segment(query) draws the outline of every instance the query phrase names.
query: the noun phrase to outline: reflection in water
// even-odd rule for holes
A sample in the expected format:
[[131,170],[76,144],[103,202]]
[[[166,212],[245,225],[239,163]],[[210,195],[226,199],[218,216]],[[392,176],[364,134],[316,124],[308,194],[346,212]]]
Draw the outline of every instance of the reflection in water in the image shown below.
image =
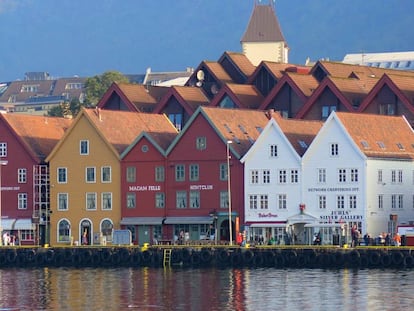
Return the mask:
[[0,269],[0,310],[17,310],[255,310],[335,310],[339,309],[344,310],[390,310],[411,309],[414,303],[412,292],[414,285],[414,271],[380,270],[352,270],[288,269],[284,270],[272,269],[175,269],[143,268],[95,269],[44,268],[40,269]]

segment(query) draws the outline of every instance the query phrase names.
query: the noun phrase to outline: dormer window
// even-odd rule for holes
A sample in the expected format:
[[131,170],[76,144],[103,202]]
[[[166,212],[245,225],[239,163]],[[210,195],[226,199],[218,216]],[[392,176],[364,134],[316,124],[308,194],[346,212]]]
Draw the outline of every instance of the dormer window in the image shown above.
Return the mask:
[[381,149],[385,149],[386,148],[384,143],[382,141],[378,141],[377,143],[378,145]]
[[32,92],[30,93],[38,92],[39,86],[40,85],[22,85],[20,93],[21,91],[21,93],[28,92]]

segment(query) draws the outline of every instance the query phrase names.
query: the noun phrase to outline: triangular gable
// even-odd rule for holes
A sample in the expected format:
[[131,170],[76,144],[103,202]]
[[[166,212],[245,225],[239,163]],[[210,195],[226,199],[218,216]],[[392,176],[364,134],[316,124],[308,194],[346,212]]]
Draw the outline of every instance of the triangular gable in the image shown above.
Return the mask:
[[114,95],[118,96],[123,103],[128,107],[129,111],[139,111],[136,107],[132,102],[124,93],[120,88],[117,83],[114,82],[108,89],[104,94],[99,101],[97,105],[97,107],[101,109],[105,109],[108,102],[110,98]]
[[186,124],[184,128],[171,144],[166,153],[170,154],[181,138],[188,131],[190,127],[198,117],[203,117],[208,123],[220,139],[225,145],[229,141],[234,142],[228,146],[232,154],[239,160],[253,144],[258,137],[262,129],[266,126],[268,119],[264,112],[255,110],[233,109],[229,109],[213,107],[199,107]]
[[153,112],[156,113],[161,113],[167,106],[171,99],[171,98],[175,98],[179,104],[183,107],[185,111],[188,115],[192,115],[197,108],[202,105],[206,105],[210,102],[202,90],[202,89],[194,87],[189,87],[173,86],[167,93],[160,101],[157,105]]
[[311,96],[301,110],[300,109],[295,117],[299,119],[306,117],[305,116],[317,101],[321,95],[326,89],[330,89],[333,93],[345,107],[350,112],[355,111],[352,105],[344,95],[340,91],[335,84],[334,84],[329,76],[327,76],[318,87]]
[[[277,96],[280,91],[286,86],[289,86],[297,95],[303,104],[305,104],[308,97],[304,92],[305,86],[303,85],[298,85],[293,78],[295,75],[289,74],[285,74],[267,96],[259,107],[259,109],[263,110],[267,110],[269,106]],[[311,92],[318,87],[317,81],[309,76],[308,79],[314,81],[314,83],[310,83],[311,87],[315,87],[313,89],[308,91]],[[301,74],[297,76],[302,76]]]
[[230,75],[232,79],[235,83],[245,83],[250,76],[252,75],[256,68],[250,61],[245,54],[242,53],[230,52],[225,51],[218,61],[218,62],[226,71]]
[[[253,109],[257,109],[264,99],[264,98],[260,93],[255,86],[251,85],[239,84],[225,84],[219,92],[213,99],[210,104],[211,107],[218,107],[224,98],[225,98],[227,95],[238,108]],[[223,108],[229,108],[228,106]]]
[[[391,76],[384,74],[379,80],[369,93],[360,106],[357,112],[362,112],[366,111],[368,107],[373,101],[378,94],[384,86],[388,86],[401,101],[404,106],[408,110],[414,115],[414,108],[412,105],[410,98],[411,92],[405,94],[402,89],[395,82],[401,82],[410,84],[407,88],[414,89],[410,85],[414,85],[414,78],[409,77]],[[402,78],[405,81],[401,81]],[[405,87],[402,84],[401,87]],[[413,97],[414,95],[414,90],[413,91]]]

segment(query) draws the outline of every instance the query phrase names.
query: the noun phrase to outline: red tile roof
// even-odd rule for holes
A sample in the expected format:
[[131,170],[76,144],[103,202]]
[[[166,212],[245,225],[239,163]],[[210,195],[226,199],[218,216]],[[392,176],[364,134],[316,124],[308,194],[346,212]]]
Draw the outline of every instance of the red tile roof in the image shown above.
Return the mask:
[[414,133],[411,127],[407,121],[403,116],[388,116],[369,114],[336,112],[337,117],[344,126],[356,145],[368,157],[381,158],[414,159]]
[[1,118],[5,120],[24,143],[33,156],[36,157],[40,164],[45,159],[63,136],[66,130],[70,127],[72,120],[63,118],[26,115],[9,113],[11,114],[1,114]]
[[137,136],[144,132],[148,133],[160,146],[165,147],[166,142],[171,140],[171,138],[177,134],[177,130],[166,116],[157,114],[134,112],[117,111],[94,109],[84,109],[83,112],[93,123],[106,139],[117,151],[119,155],[135,140]]

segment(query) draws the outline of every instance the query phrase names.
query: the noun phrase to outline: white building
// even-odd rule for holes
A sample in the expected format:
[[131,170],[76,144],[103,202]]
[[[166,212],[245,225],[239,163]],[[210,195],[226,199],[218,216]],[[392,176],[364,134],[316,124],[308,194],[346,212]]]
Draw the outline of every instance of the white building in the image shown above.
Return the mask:
[[414,132],[404,117],[333,112],[326,121],[324,125],[303,157],[303,199],[308,213],[318,218],[320,223],[327,223],[340,224],[344,230],[343,234],[347,236],[352,225],[356,225],[363,235],[367,233],[374,237],[383,232],[394,233],[397,223],[406,222],[414,220],[413,191]]
[[308,216],[299,212],[302,201],[301,191],[302,175],[301,157],[322,125],[320,121],[289,120],[281,118],[279,114],[274,114],[257,140],[241,160],[244,164],[245,188],[245,220],[247,229],[247,239],[267,243],[272,237],[278,243],[290,243],[293,236],[297,237],[297,243],[304,243],[303,236],[291,230],[295,224],[304,222],[303,217],[307,218]]

